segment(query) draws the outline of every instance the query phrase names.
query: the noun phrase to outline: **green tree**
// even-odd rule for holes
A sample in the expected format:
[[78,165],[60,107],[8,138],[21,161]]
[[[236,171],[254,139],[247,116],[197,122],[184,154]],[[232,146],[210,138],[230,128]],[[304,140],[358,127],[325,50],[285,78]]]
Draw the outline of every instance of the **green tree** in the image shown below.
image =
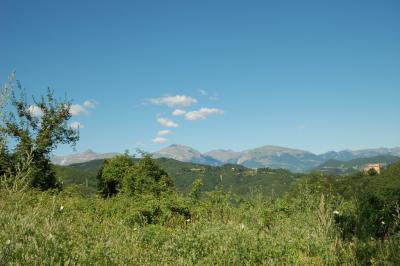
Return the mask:
[[[0,130],[0,132],[8,138],[12,138],[16,148],[6,157],[13,161],[13,165],[17,165],[21,161],[26,161],[27,154],[32,155],[32,168],[30,172],[29,179],[32,186],[44,190],[57,187],[57,181],[50,160],[50,153],[60,144],[70,144],[75,145],[79,139],[79,135],[78,131],[71,128],[67,122],[71,117],[70,108],[72,103],[67,100],[59,101],[54,98],[52,90],[48,89],[46,96],[42,96],[39,100],[33,99],[34,104],[29,104],[26,98],[26,95],[19,82],[16,83],[21,92],[21,96],[18,98],[13,94],[11,100],[13,109],[7,112]],[[12,172],[17,170],[12,168],[7,171]]]
[[143,159],[140,159],[137,165],[129,170],[124,178],[124,191],[131,195],[136,194],[148,193],[149,192],[158,195],[162,192],[170,190],[174,186],[173,181],[166,172],[157,165],[150,155],[144,155]]
[[150,193],[156,195],[160,195],[160,193],[171,190],[174,185],[172,180],[166,172],[157,165],[150,155],[146,155],[136,164],[134,164],[133,160],[126,152],[124,155],[120,155],[108,160],[105,160],[102,167],[99,172],[97,177],[99,181],[99,192],[104,197],[108,197],[113,196],[121,192],[132,196],[141,194]]
[[123,180],[129,171],[134,165],[132,158],[126,153],[124,155],[120,155],[110,159],[104,161],[102,166],[96,178],[99,180],[99,190],[100,194],[104,197],[108,197],[116,195],[119,191],[121,193]]

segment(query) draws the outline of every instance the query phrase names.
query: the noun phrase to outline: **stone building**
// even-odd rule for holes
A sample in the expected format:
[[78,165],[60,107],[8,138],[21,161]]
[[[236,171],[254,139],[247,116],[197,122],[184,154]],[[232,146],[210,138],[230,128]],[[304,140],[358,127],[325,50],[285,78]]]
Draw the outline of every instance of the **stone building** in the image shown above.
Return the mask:
[[381,167],[380,164],[369,164],[364,167],[364,172],[367,173],[370,169],[374,169],[379,175],[381,171]]

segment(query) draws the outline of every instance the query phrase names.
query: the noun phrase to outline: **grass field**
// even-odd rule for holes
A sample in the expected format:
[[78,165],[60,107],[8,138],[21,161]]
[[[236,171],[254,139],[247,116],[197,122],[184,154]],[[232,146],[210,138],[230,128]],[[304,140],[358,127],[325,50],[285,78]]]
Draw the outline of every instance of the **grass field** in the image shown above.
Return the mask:
[[[147,193],[130,196],[122,194],[109,198],[103,198],[96,194],[85,194],[80,186],[65,186],[64,190],[41,192],[30,189],[22,193],[11,193],[3,188],[0,194],[0,265],[400,265],[400,212],[398,196],[399,181],[400,163],[388,168],[381,176],[369,177],[365,176],[341,177],[336,179],[320,176],[305,177],[280,197],[269,197],[259,188],[250,189],[250,193],[243,197],[218,187],[207,192],[183,194],[175,191],[155,195]],[[355,184],[362,184],[365,190],[352,190],[363,195],[366,201],[359,202],[362,198],[349,197],[344,188],[351,190]]]

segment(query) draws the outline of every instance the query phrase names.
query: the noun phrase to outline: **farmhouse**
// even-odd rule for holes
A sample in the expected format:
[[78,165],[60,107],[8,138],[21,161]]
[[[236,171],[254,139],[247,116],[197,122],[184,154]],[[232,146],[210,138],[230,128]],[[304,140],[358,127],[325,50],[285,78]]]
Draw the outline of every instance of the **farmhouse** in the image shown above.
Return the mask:
[[364,172],[367,173],[370,169],[374,169],[378,174],[380,174],[381,168],[380,164],[369,164],[364,167]]

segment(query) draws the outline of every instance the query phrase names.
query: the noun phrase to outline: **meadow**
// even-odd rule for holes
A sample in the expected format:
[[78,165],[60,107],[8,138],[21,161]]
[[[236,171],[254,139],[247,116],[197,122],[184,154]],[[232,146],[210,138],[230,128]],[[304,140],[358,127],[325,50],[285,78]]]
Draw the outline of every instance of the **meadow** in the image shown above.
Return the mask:
[[21,192],[12,192],[3,188],[0,197],[0,261],[3,265],[211,265],[398,265],[400,261],[400,236],[399,183],[400,163],[392,165],[379,176],[366,176],[359,174],[345,178],[315,174],[304,177],[281,196],[273,198],[264,194],[263,189],[255,187],[245,198],[217,186],[214,190],[203,192],[200,179],[194,182],[188,193],[177,192],[174,187],[157,193],[147,192],[132,194],[122,192],[110,197],[103,197],[99,194],[89,195],[78,185],[65,186],[62,190],[42,191],[31,189]]

